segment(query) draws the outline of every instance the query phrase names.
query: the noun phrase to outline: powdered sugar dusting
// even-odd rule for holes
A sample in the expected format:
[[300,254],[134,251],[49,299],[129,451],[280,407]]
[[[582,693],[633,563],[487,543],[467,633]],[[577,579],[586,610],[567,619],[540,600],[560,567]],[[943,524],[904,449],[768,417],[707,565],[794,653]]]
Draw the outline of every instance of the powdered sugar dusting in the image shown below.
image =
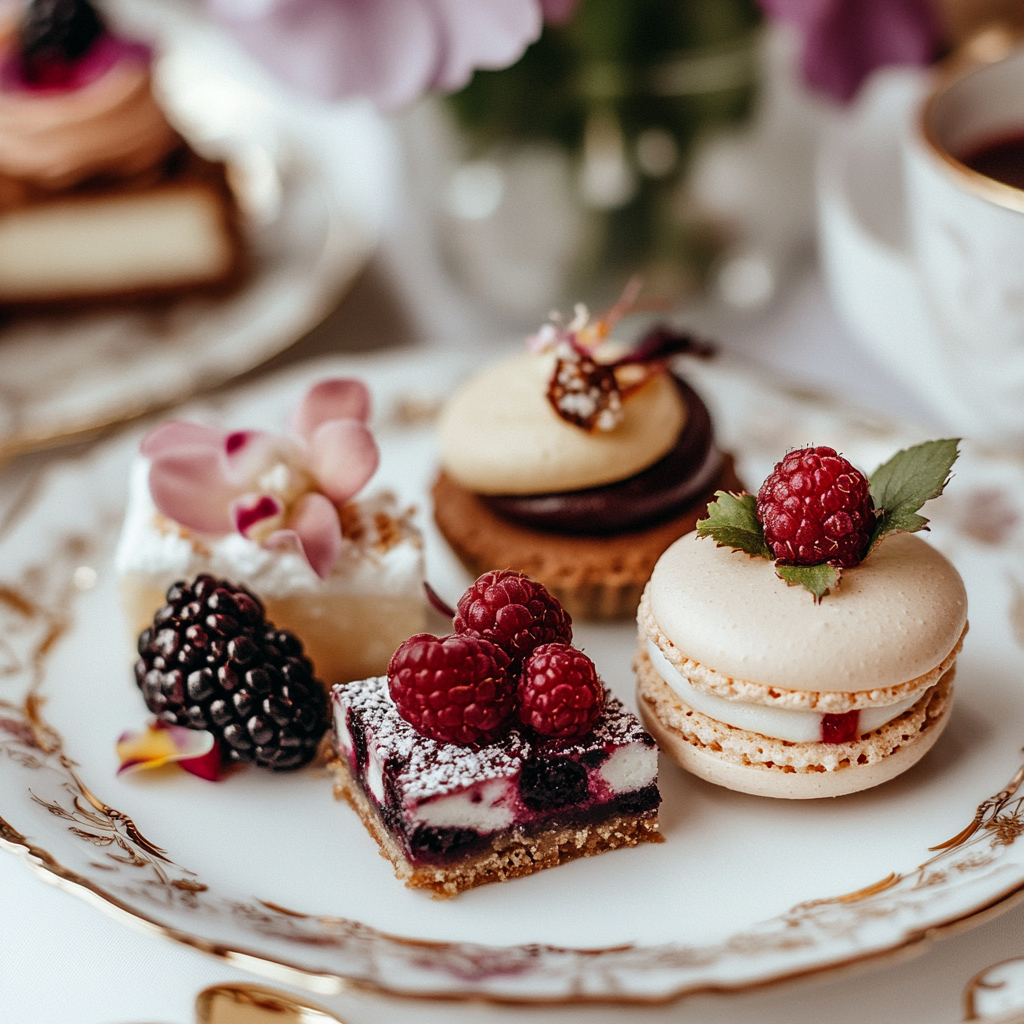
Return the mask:
[[533,756],[579,757],[589,753],[605,755],[618,748],[638,744],[654,746],[635,716],[606,690],[604,710],[594,730],[582,739],[560,740],[535,738],[515,728],[498,742],[476,749],[444,743],[422,736],[399,715],[388,693],[386,677],[381,676],[335,687],[333,693],[336,723],[343,723],[350,708],[355,721],[352,726],[361,729],[381,760],[388,763],[393,781],[406,806],[442,796],[494,779],[509,779],[519,774],[524,761]]

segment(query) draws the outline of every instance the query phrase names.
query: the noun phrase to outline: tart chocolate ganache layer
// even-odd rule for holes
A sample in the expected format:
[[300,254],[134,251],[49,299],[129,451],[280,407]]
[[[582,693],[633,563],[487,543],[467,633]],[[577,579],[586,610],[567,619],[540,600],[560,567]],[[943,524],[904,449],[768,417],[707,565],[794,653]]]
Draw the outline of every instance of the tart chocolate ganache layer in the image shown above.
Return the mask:
[[684,381],[675,376],[674,381],[687,410],[687,420],[673,449],[652,465],[627,479],[589,489],[533,495],[479,495],[480,499],[498,515],[527,527],[558,533],[585,535],[613,534],[647,527],[676,515],[711,485],[722,468],[723,456],[713,442],[711,419],[707,408],[697,393]]

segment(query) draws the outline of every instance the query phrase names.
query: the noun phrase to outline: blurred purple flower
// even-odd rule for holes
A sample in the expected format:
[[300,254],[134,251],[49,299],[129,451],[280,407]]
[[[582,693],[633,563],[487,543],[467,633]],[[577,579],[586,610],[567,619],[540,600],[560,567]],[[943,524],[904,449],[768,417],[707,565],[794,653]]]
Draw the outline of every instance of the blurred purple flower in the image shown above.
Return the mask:
[[292,86],[325,99],[361,96],[370,98],[382,111],[401,108],[428,90],[453,91],[466,84],[476,68],[499,69],[512,64],[539,35],[545,18],[556,23],[567,19],[578,0],[207,0],[211,12],[272,72]]
[[809,85],[843,102],[851,100],[864,79],[876,68],[891,65],[927,65],[937,56],[943,38],[937,14],[930,0],[758,0],[768,16],[797,25],[803,35],[802,73]]

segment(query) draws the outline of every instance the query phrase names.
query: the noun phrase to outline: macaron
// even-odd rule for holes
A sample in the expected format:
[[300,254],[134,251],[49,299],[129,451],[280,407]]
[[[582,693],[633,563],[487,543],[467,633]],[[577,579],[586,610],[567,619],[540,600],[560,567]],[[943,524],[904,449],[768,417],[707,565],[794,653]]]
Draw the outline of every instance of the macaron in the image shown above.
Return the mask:
[[639,646],[636,662],[640,716],[663,750],[688,771],[708,781],[740,792],[790,799],[833,797],[879,785],[912,767],[935,744],[950,718],[956,660],[967,630],[967,599],[963,582],[953,565],[937,550],[912,533],[892,534],[859,564],[844,571],[841,585],[822,602],[778,577],[771,561],[731,549],[695,532],[680,538],[660,556],[638,610]]

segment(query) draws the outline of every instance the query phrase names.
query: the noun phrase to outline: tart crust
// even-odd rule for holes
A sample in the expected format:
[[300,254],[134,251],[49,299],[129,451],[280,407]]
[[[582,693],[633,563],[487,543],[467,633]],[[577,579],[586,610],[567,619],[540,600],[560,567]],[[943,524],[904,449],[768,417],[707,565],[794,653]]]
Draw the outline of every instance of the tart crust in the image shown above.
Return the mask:
[[646,842],[664,842],[659,830],[657,809],[638,815],[617,815],[603,822],[544,830],[534,835],[526,835],[517,830],[500,833],[492,840],[490,849],[475,853],[449,865],[413,865],[384,826],[378,814],[353,776],[345,759],[337,756],[328,764],[335,777],[334,792],[336,798],[346,800],[359,816],[367,830],[377,841],[381,855],[392,862],[396,877],[404,881],[407,887],[427,889],[437,898],[449,898],[469,888],[520,877],[576,859]]
[[433,488],[434,515],[437,525],[468,571],[475,577],[490,570],[511,567],[539,580],[552,592],[575,619],[607,620],[634,616],[644,587],[660,555],[677,539],[695,528],[697,520],[703,518],[716,490],[740,491],[744,487],[736,476],[732,458],[725,453],[721,473],[705,494],[694,499],[686,512],[666,522],[642,530],[601,537],[576,536],[532,530],[499,517],[480,498],[442,471]]

